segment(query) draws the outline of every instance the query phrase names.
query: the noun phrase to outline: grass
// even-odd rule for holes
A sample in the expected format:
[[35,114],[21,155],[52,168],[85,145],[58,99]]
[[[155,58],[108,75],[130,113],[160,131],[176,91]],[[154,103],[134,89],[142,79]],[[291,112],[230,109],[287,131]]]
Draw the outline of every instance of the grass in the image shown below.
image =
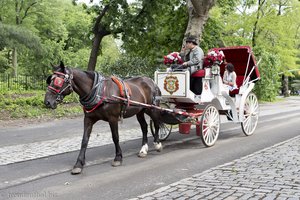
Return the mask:
[[45,91],[0,91],[0,120],[23,119],[32,119],[39,118],[37,119],[57,118],[75,116],[82,114],[82,109],[78,101],[76,94],[72,94],[66,97],[65,98],[62,104],[58,105],[57,109],[54,110],[46,108],[43,102],[44,100]]

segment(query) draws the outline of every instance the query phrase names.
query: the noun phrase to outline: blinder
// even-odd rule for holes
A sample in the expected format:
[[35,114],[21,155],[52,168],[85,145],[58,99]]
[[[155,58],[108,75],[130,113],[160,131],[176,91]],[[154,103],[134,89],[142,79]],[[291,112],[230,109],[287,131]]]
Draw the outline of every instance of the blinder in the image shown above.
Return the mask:
[[[66,89],[70,88],[71,92],[73,91],[72,84],[71,86],[71,81],[73,77],[71,73],[71,75],[60,72],[54,72],[54,74],[48,77],[46,81],[48,85],[48,90],[53,93],[57,95],[56,100],[57,102],[61,102],[62,101],[64,97],[63,93]],[[49,85],[53,82],[53,86]],[[65,87],[62,86],[66,85],[65,86]],[[64,77],[59,77],[62,76]]]

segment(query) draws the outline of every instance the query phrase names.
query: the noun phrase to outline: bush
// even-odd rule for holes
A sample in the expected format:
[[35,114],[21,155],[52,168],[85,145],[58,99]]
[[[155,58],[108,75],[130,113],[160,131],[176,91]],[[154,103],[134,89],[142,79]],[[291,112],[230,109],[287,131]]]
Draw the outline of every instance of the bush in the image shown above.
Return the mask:
[[146,76],[152,78],[153,78],[155,70],[160,67],[149,60],[144,58],[134,57],[123,55],[118,60],[111,64],[108,62],[106,63],[101,65],[100,67],[101,72],[107,75],[112,75],[112,74],[116,75],[120,77],[141,76]]

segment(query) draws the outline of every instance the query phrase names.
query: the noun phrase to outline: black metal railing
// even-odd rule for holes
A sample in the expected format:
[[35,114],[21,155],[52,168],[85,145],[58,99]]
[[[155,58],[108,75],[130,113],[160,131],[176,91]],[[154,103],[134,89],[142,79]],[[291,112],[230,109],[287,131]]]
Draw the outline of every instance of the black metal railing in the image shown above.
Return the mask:
[[0,74],[0,91],[3,90],[43,90],[47,87],[46,84],[46,78],[43,76],[37,76],[23,75],[13,76],[9,74]]

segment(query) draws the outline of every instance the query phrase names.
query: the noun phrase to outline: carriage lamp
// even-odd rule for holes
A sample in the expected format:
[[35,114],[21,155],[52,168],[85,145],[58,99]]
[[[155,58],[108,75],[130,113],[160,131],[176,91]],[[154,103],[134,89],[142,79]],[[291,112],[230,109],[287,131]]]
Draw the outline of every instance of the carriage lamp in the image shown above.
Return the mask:
[[220,75],[220,66],[216,63],[214,63],[213,67],[212,65],[211,73],[214,75]]

